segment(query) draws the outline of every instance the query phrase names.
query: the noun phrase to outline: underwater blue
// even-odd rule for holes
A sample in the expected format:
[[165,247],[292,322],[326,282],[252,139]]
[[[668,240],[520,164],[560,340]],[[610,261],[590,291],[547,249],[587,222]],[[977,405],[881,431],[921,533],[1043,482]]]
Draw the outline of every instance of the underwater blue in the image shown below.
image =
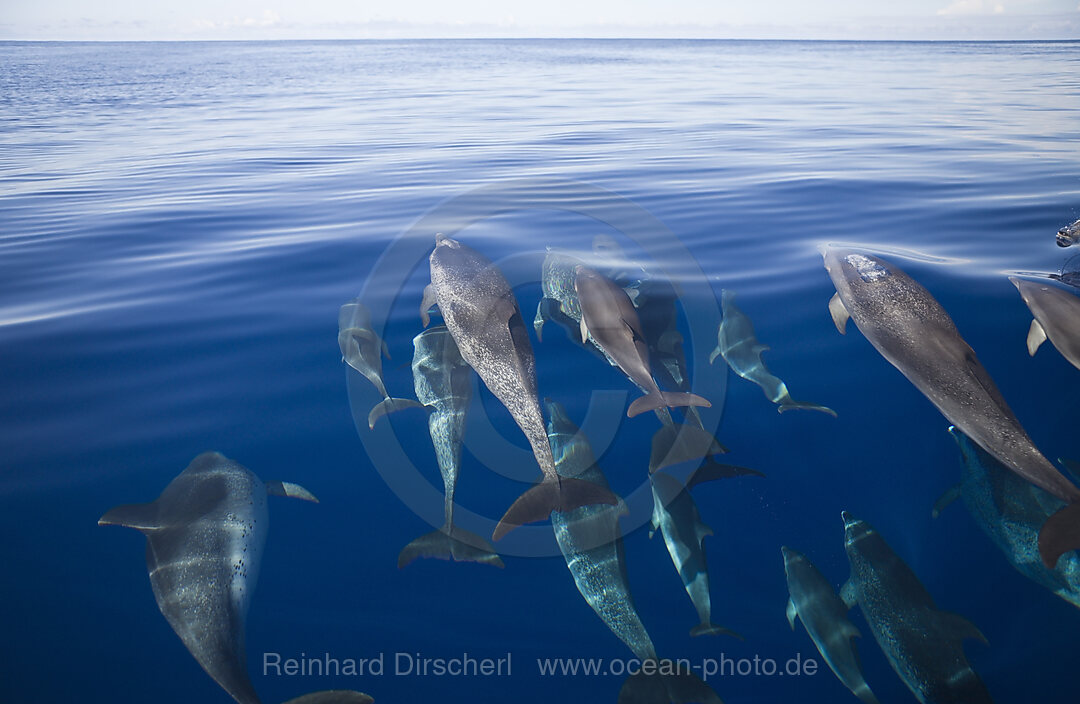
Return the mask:
[[[1080,458],[1076,413],[1080,373],[1047,343],[1032,359],[1024,346],[1030,315],[1007,276],[1016,272],[1057,273],[1074,252],[1054,246],[1055,231],[1080,216],[1080,44],[557,40],[194,43],[0,43],[0,634],[0,702],[229,702],[176,638],[154,604],[138,532],[95,524],[115,504],[150,501],[201,451],[218,450],[263,477],[301,483],[322,500],[316,505],[270,497],[270,533],[247,627],[248,671],[264,702],[278,702],[316,689],[359,688],[381,702],[615,702],[621,676],[542,677],[536,658],[631,656],[580,597],[545,524],[536,528],[533,557],[505,555],[506,568],[423,559],[399,571],[397,551],[441,518],[439,477],[422,413],[405,410],[370,432],[363,421],[378,395],[342,362],[336,340],[338,307],[363,292],[390,350],[383,377],[393,396],[412,396],[410,361],[428,253],[438,226],[504,266],[529,324],[540,296],[539,260],[547,246],[588,252],[595,234],[616,236],[631,258],[686,285],[682,326],[696,388],[710,389],[714,406],[703,414],[730,451],[723,459],[767,474],[702,484],[693,494],[706,524],[714,620],[746,637],[688,636],[697,619],[659,536],[648,539],[647,464],[655,418],[614,416],[615,438],[594,448],[613,491],[629,497],[625,557],[637,608],[662,657],[821,659],[801,625],[788,629],[781,544],[803,551],[837,588],[847,577],[841,510],[870,521],[916,573],[940,606],[972,620],[990,643],[966,642],[967,656],[997,702],[1075,702],[1075,658],[1080,611],[1014,571],[958,503],[932,520],[933,501],[961,476],[960,456],[942,415],[852,327],[839,336],[826,309],[833,290],[817,247],[839,241],[879,252],[927,287],[948,310],[1045,456]],[[478,399],[502,444],[484,459],[485,435],[474,435],[456,492],[466,527],[482,534],[536,474],[524,437],[486,389]],[[769,350],[764,359],[798,399],[830,406],[839,417],[799,410],[780,415],[757,387],[709,363],[721,289],[732,289]],[[563,402],[580,424],[593,390],[639,395],[622,376],[550,323],[536,349],[540,394]],[[726,702],[857,702],[822,664],[816,676],[714,676],[708,682]],[[364,677],[264,676],[263,656],[373,658],[385,653],[387,673]],[[394,653],[453,658],[513,658],[510,676],[394,676]],[[913,701],[854,610],[866,679],[882,702]],[[586,211],[608,192],[639,241]],[[387,442],[399,442],[420,475],[372,461]],[[375,270],[401,278],[391,289],[370,285]],[[486,187],[467,213],[459,201]],[[379,260],[395,242],[401,258]],[[401,496],[424,504],[419,516]]]

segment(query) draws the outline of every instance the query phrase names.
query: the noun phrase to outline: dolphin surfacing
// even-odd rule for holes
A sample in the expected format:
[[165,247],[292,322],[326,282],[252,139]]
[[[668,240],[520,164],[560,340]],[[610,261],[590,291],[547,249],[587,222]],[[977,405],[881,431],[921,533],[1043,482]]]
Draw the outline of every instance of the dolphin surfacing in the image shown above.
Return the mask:
[[493,533],[496,541],[518,525],[547,519],[552,510],[566,511],[580,506],[601,503],[615,505],[618,499],[608,490],[586,481],[560,478],[557,473],[539,403],[536,385],[535,358],[516,298],[504,276],[488,258],[453,239],[440,234],[430,258],[431,290],[462,357],[477,373],[486,386],[507,409],[527,438],[543,475],[542,481],[520,496],[503,516]]
[[894,265],[874,255],[829,247],[824,250],[824,263],[837,291],[828,305],[837,329],[843,333],[850,317],[875,348],[922,392],[951,423],[1018,475],[1070,504],[1047,520],[1040,532],[1039,547],[1044,564],[1052,568],[1062,553],[1080,548],[1080,490],[1056,469],[1034,445],[991,378],[940,303],[926,289]]
[[1033,356],[1041,344],[1048,339],[1059,352],[1075,367],[1080,369],[1080,298],[1052,285],[1024,280],[1014,277],[1010,277],[1033,316],[1027,339],[1027,347],[1029,354]]
[[316,498],[301,486],[284,482],[263,482],[247,468],[213,451],[197,456],[181,474],[174,478],[154,502],[116,506],[99,519],[98,525],[118,525],[135,528],[147,536],[146,561],[154,597],[162,614],[204,670],[239,704],[258,704],[259,700],[246,673],[245,622],[258,575],[268,527],[267,494],[272,493],[317,502]]

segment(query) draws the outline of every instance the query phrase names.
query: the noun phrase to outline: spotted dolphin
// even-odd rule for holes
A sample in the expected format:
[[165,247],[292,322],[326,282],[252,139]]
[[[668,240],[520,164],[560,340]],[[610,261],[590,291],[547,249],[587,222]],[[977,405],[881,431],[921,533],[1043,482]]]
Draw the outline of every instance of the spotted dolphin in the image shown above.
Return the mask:
[[986,643],[985,637],[971,622],[954,613],[939,610],[930,595],[909,567],[868,523],[843,512],[842,516],[845,526],[845,546],[851,569],[851,579],[842,587],[841,596],[848,606],[858,604],[877,642],[893,669],[918,700],[924,704],[986,704],[993,702],[984,684],[967,661],[962,645],[963,639],[974,638]]
[[440,234],[430,258],[431,284],[430,291],[463,358],[477,373],[486,386],[507,409],[528,440],[543,475],[541,482],[528,490],[508,509],[492,534],[496,541],[518,525],[546,519],[552,510],[569,510],[579,506],[600,503],[615,504],[618,499],[608,490],[583,480],[561,479],[557,473],[537,395],[534,354],[518,304],[509,283],[495,265],[483,255],[453,239]]
[[653,510],[650,537],[659,529],[668,552],[700,619],[700,623],[689,632],[691,636],[706,635],[729,635],[742,639],[740,634],[712,623],[710,585],[704,542],[704,538],[713,534],[713,530],[702,521],[696,505],[687,488],[677,479],[664,471],[657,471],[649,477],[653,496]]
[[722,321],[717,331],[718,344],[709,357],[710,365],[721,355],[735,373],[761,387],[767,398],[778,405],[778,412],[782,413],[789,410],[802,409],[819,411],[835,417],[836,412],[827,407],[792,399],[784,382],[770,372],[760,355],[770,348],[759,342],[755,334],[752,321],[735,303],[735,292],[722,290]]
[[841,683],[866,704],[880,704],[864,679],[854,639],[862,635],[847,616],[847,607],[815,565],[800,552],[784,546],[782,552],[789,594],[787,613],[788,623],[794,630],[796,618],[800,619],[820,654]]
[[709,401],[699,396],[684,392],[662,392],[652,376],[648,350],[637,312],[625,291],[609,279],[584,266],[578,266],[575,271],[575,287],[582,310],[581,333],[583,339],[591,338],[617,363],[619,367],[646,395],[631,403],[626,415],[633,417],[645,411],[677,406],[710,406]]
[[934,518],[953,500],[960,498],[977,525],[987,535],[1016,570],[1075,606],[1080,607],[1080,555],[1074,552],[1065,553],[1053,569],[1047,568],[1040,559],[1038,549],[1038,531],[1048,517],[1064,506],[1060,500],[1018,477],[953,426],[948,430],[958,444],[963,460],[963,472],[961,482],[947,490],[934,506]]
[[339,329],[338,340],[344,362],[360,373],[372,383],[384,399],[371,410],[368,417],[369,428],[373,428],[377,420],[386,413],[406,408],[423,406],[418,402],[410,399],[392,398],[387,392],[382,377],[382,364],[381,355],[390,356],[386,344],[372,329],[370,311],[357,298],[341,306],[339,313]]
[[206,452],[196,457],[183,472],[174,478],[154,502],[116,506],[99,519],[98,525],[117,525],[135,528],[147,536],[146,559],[154,597],[162,614],[204,670],[239,704],[257,704],[259,700],[247,675],[244,625],[258,576],[268,526],[267,493],[315,502],[315,497],[301,486],[281,481],[263,482],[248,469],[216,452]]
[[464,360],[447,328],[441,325],[426,330],[413,338],[414,352],[412,367],[416,397],[429,409],[428,426],[444,485],[444,526],[412,541],[399,553],[398,568],[403,567],[419,557],[478,562],[503,567],[503,562],[486,540],[455,525],[453,519],[455,490],[460,470],[461,451],[467,411],[471,400],[471,369]]
[[837,291],[828,305],[837,329],[843,334],[849,316],[875,348],[900,371],[960,430],[1017,474],[1070,504],[1045,522],[1040,534],[1040,553],[1047,566],[1052,567],[1063,553],[1080,547],[1080,490],[1057,470],[1034,445],[994,383],[943,307],[927,290],[894,265],[873,255],[829,247],[824,250],[824,263]]
[[1033,356],[1040,345],[1048,339],[1073,366],[1080,369],[1080,298],[1055,286],[1010,277],[1010,281],[1016,286],[1025,303],[1033,314],[1033,318],[1027,339],[1028,353]]
[[1074,222],[1059,229],[1056,236],[1056,243],[1062,248],[1077,244],[1080,240],[1080,218]]

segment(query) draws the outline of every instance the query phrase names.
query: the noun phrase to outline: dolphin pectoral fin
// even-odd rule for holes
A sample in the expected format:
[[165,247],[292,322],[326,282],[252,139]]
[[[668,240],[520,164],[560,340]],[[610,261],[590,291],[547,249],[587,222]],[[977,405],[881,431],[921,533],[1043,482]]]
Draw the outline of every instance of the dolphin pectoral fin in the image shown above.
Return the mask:
[[268,494],[270,495],[294,498],[314,503],[319,503],[319,501],[312,493],[302,486],[295,483],[273,480],[264,482]]
[[652,437],[649,467],[651,474],[663,468],[687,461],[700,459],[715,454],[724,454],[728,449],[718,442],[713,435],[696,426],[684,424],[663,425]]
[[840,334],[846,334],[846,325],[850,315],[840,298],[838,293],[835,293],[830,300],[828,306],[833,322]]
[[654,661],[655,667],[649,667],[649,675],[640,672],[627,678],[619,692],[617,704],[724,704],[711,687],[686,668],[685,664],[680,667],[670,660]]
[[939,611],[937,614],[939,618],[939,622],[944,632],[957,640],[969,639],[975,639],[980,641],[985,645],[989,645],[989,642],[983,633],[970,621],[964,617],[952,612],[944,611]]
[[545,479],[522,494],[511,506],[500,520],[493,533],[493,539],[498,541],[515,528],[524,524],[546,520],[552,511],[565,512],[581,506],[600,504],[617,505],[619,500],[609,489],[588,481],[563,477],[559,478]]
[[1040,555],[1045,566],[1053,570],[1062,554],[1080,548],[1080,502],[1074,502],[1061,509],[1049,517],[1040,530],[1038,538],[1038,546]]
[[444,526],[439,529],[423,535],[414,540],[404,547],[399,554],[397,563],[399,570],[419,558],[431,558],[461,562],[474,562],[493,565],[503,569],[504,563],[488,542],[479,536],[456,527],[449,530]]
[[1026,342],[1029,356],[1034,356],[1041,344],[1046,341],[1047,336],[1042,326],[1037,319],[1033,319],[1030,326]]
[[1058,461],[1066,471],[1070,478],[1075,482],[1080,483],[1080,462],[1065,458],[1058,458]]
[[546,320],[546,315],[545,302],[549,299],[543,298],[538,303],[536,314],[534,318],[533,325],[538,341],[542,342],[542,330]]
[[98,526],[115,525],[127,527],[142,531],[152,530],[160,527],[156,503],[131,504],[119,505],[110,510],[98,520]]
[[373,704],[374,700],[370,695],[353,690],[325,690],[307,694],[287,701],[283,704]]
[[812,410],[822,412],[835,418],[838,414],[833,410],[825,406],[804,402],[796,401],[790,398],[779,404],[777,409],[780,414],[790,410]]
[[849,609],[853,608],[857,603],[857,592],[854,583],[849,579],[841,588],[839,596],[844,605]]
[[381,352],[387,360],[392,358],[387,344],[385,340],[381,340]]
[[656,410],[663,407],[681,407],[692,406],[711,407],[711,403],[706,399],[694,394],[683,392],[662,392],[658,394],[654,392],[641,397],[632,402],[627,412],[627,417],[634,417],[644,412]]
[[369,414],[368,421],[369,425],[369,429],[373,429],[377,421],[382,417],[390,413],[410,408],[427,408],[423,404],[415,400],[399,398],[392,398],[388,397],[374,407]]
[[579,328],[580,336],[582,344],[587,343],[589,335],[587,324],[584,315],[583,315],[580,322]]
[[713,364],[716,358],[721,355],[721,349],[718,345],[710,354],[708,360],[710,365]]
[[961,485],[957,484],[947,488],[935,503],[932,510],[932,518],[936,519],[945,508],[961,496]]
[[793,631],[794,629],[797,616],[797,609],[793,599],[789,598],[786,609],[786,614],[789,625]]
[[436,304],[436,297],[433,287],[430,283],[423,289],[422,299],[419,310],[423,327],[426,328],[430,323],[430,311]]
[[706,463],[693,472],[687,480],[686,487],[690,490],[705,482],[742,476],[751,476],[766,477],[764,473],[753,469],[732,465],[719,463],[709,458]]
[[745,638],[741,634],[726,628],[710,623],[703,623],[692,628],[689,633],[691,637],[696,637],[704,635],[725,635],[733,637],[744,642]]

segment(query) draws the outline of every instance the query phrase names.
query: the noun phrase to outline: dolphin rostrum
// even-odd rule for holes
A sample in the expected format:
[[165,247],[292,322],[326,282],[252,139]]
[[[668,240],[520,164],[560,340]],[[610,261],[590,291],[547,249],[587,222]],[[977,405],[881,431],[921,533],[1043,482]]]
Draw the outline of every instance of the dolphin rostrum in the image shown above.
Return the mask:
[[785,546],[781,548],[790,598],[787,605],[787,617],[792,630],[798,617],[823,658],[842,684],[866,704],[880,704],[863,677],[857,650],[853,639],[862,635],[847,616],[847,607],[815,565],[801,553]]
[[877,642],[893,669],[917,699],[925,704],[979,704],[992,702],[984,684],[967,661],[962,645],[963,639],[974,638],[986,643],[985,637],[970,621],[954,613],[939,610],[930,595],[910,568],[869,524],[843,511],[846,550],[851,569],[851,579],[842,587],[841,596],[849,607],[858,604]]
[[1073,366],[1080,369],[1080,298],[1054,286],[1010,277],[1033,316],[1027,339],[1028,353],[1033,356],[1040,345],[1048,339]]
[[429,431],[444,484],[444,525],[440,529],[426,534],[409,543],[401,552],[398,559],[399,569],[419,557],[429,557],[486,563],[502,568],[503,562],[485,539],[455,526],[453,521],[454,495],[459,471],[466,416],[471,397],[471,369],[464,360],[447,328],[441,325],[426,330],[413,338],[414,352],[412,366],[416,396],[431,412],[428,418]]
[[1063,553],[1080,547],[1080,490],[1065,477],[1038,451],[992,380],[943,307],[926,289],[889,262],[872,255],[829,247],[824,252],[825,266],[837,291],[828,305],[837,329],[843,334],[849,316],[872,345],[925,395],[949,421],[1014,472],[1070,504],[1047,521],[1040,532],[1039,547],[1043,561],[1051,568]]
[[542,481],[519,497],[503,516],[492,535],[497,540],[518,525],[546,519],[552,510],[566,511],[584,505],[599,503],[615,504],[618,500],[610,491],[586,481],[560,478],[556,470],[537,396],[535,360],[525,325],[511,287],[497,267],[484,256],[455,240],[440,234],[430,258],[431,292],[464,360],[474,369],[487,387],[508,410],[527,438],[543,474]]
[[247,468],[213,451],[197,456],[181,474],[174,478],[154,502],[116,506],[99,519],[98,525],[120,525],[137,529],[147,537],[146,559],[154,597],[162,614],[204,670],[240,704],[257,704],[259,700],[246,673],[245,622],[258,575],[268,527],[267,493],[317,502],[316,498],[301,486],[280,481],[263,482]]
[[700,619],[700,624],[691,629],[690,636],[727,634],[742,640],[742,636],[728,629],[715,625],[711,621],[710,583],[703,539],[714,533],[701,519],[696,505],[688,490],[680,481],[664,471],[656,471],[650,478],[654,504],[651,525],[650,537],[660,529],[669,554]]
[[767,398],[778,405],[778,412],[782,413],[789,410],[802,409],[819,411],[836,417],[836,413],[831,408],[792,399],[784,382],[769,371],[760,355],[770,347],[759,342],[756,337],[752,321],[735,303],[735,293],[728,290],[722,290],[722,321],[717,331],[718,344],[709,357],[710,365],[721,355],[735,373],[761,387]]
[[959,497],[978,526],[992,541],[1017,571],[1074,605],[1080,608],[1080,556],[1073,552],[1064,554],[1054,569],[1047,568],[1039,557],[1037,541],[1039,529],[1048,517],[1064,506],[1060,500],[1018,477],[953,426],[948,430],[960,447],[964,467],[961,482],[945,492],[935,505],[933,513],[934,517],[955,498]]
[[386,413],[407,408],[423,406],[419,402],[408,399],[391,398],[387,392],[382,377],[382,367],[381,354],[389,358],[389,352],[385,343],[372,329],[370,311],[357,298],[341,306],[339,313],[339,327],[338,342],[345,362],[369,380],[385,399],[371,410],[368,419],[369,428],[373,428],[377,420]]
[[583,339],[592,338],[619,367],[646,395],[632,402],[626,414],[633,417],[645,411],[677,406],[710,406],[710,402],[699,396],[684,392],[661,392],[651,373],[648,349],[636,310],[626,292],[609,279],[583,266],[578,266],[575,271],[575,287],[582,310],[581,331]]
[[1076,244],[1080,241],[1080,218],[1074,222],[1059,229],[1056,236],[1056,241],[1059,247],[1067,247]]

